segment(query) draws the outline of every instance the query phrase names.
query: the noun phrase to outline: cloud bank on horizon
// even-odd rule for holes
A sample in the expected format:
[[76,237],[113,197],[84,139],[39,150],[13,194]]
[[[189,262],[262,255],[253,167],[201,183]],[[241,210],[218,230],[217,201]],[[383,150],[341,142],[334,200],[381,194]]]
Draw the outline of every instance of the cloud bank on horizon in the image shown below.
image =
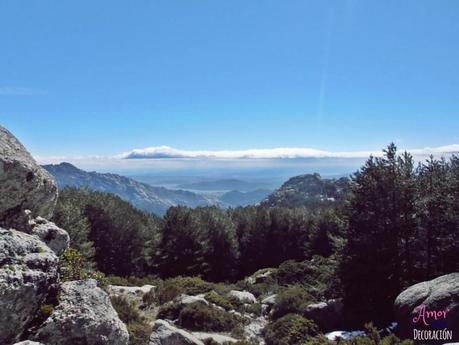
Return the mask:
[[[345,173],[355,171],[370,155],[379,156],[383,155],[383,150],[367,151],[345,151],[335,152],[309,148],[283,148],[263,149],[229,150],[214,151],[210,150],[181,150],[166,146],[159,146],[141,149],[137,149],[117,155],[107,156],[88,155],[84,156],[45,156],[35,155],[36,160],[41,164],[57,164],[63,162],[69,162],[82,169],[106,172],[123,172],[127,171],[134,172],[144,171],[160,173],[183,172],[191,173],[223,170],[223,171],[286,170],[292,176],[297,173],[310,172]],[[459,153],[459,144],[407,150],[419,161],[425,159],[430,155],[447,157]]]
[[[115,157],[122,159],[290,159],[313,158],[365,158],[371,155],[376,156],[382,155],[382,151],[347,151],[337,152],[327,151],[310,148],[283,148],[261,149],[233,150],[222,150],[218,151],[206,150],[183,150],[177,149],[167,146],[158,146],[156,147],[150,147],[142,149],[137,149],[121,154]],[[418,149],[406,150],[415,156],[443,155],[459,154],[459,144],[453,144],[434,148],[429,147]]]

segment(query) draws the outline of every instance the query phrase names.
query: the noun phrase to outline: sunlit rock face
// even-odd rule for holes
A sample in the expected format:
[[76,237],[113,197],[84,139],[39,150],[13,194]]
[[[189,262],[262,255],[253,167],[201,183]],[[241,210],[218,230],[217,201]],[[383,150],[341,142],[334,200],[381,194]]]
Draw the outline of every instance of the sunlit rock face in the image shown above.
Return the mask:
[[33,216],[41,216],[45,218],[51,218],[57,199],[57,187],[53,177],[45,170],[38,165],[30,154],[20,142],[7,130],[0,125],[0,225],[4,227],[11,227],[23,231],[27,231],[27,217],[26,210],[30,210]]

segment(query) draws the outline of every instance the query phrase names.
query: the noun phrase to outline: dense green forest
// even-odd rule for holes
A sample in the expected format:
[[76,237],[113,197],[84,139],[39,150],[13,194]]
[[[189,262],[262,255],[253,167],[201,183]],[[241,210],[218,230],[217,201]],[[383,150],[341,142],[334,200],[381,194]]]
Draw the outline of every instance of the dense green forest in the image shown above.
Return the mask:
[[[384,157],[370,157],[362,168],[350,177],[349,191],[342,200],[311,209],[303,207],[259,206],[242,207],[234,209],[171,207],[163,218],[137,210],[128,203],[111,194],[68,188],[61,190],[53,221],[68,231],[71,237],[71,246],[81,252],[90,265],[106,274],[120,276],[158,276],[164,278],[180,276],[199,276],[206,281],[234,283],[260,269],[280,266],[287,269],[289,279],[283,281],[285,286],[299,284],[303,287],[320,283],[320,297],[343,297],[349,326],[360,326],[369,321],[383,326],[392,320],[392,307],[395,297],[405,287],[416,282],[459,270],[459,156],[448,159],[432,159],[416,164],[409,153],[397,154],[395,145],[390,145],[384,152]],[[307,274],[315,275],[317,279],[311,281]]]

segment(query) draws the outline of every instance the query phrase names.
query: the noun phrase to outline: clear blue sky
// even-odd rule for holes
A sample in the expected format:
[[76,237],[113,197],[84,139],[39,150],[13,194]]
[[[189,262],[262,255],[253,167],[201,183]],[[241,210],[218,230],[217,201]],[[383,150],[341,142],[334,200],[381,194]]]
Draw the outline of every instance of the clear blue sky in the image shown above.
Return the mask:
[[109,155],[149,146],[167,145],[182,149],[206,149],[210,150],[283,147],[311,147],[324,150],[367,150],[379,148],[394,140],[404,147],[411,148],[459,143],[459,0],[387,0],[383,1],[341,0],[261,1],[149,0],[123,1],[1,0],[0,5],[0,122],[12,131],[36,154],[46,155],[79,154]]

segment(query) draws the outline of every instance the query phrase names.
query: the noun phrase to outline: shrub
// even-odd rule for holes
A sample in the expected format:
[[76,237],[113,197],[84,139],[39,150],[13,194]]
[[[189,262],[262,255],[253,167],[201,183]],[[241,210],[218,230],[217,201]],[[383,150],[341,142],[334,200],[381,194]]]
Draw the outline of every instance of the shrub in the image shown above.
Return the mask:
[[276,297],[276,301],[273,307],[272,319],[277,319],[287,314],[294,313],[302,315],[307,305],[315,301],[314,300],[307,290],[300,286],[291,286],[280,291]]
[[112,296],[111,301],[113,306],[117,312],[120,319],[125,323],[129,323],[133,321],[142,321],[142,317],[139,310],[133,302],[128,301],[125,297],[121,296]]
[[172,301],[166,303],[160,307],[158,313],[157,318],[162,319],[176,320],[179,316],[181,309],[181,305]]
[[108,274],[107,279],[110,285],[129,286],[135,286],[152,285],[156,286],[160,284],[161,280],[157,277],[152,275],[141,277],[134,276],[122,277],[114,275],[109,275]]
[[303,344],[311,337],[319,335],[319,330],[317,326],[313,321],[306,319],[299,315],[295,314],[288,314],[277,320],[267,325],[263,331],[264,338],[267,345],[298,345]]
[[114,296],[110,298],[113,306],[117,312],[120,319],[126,324],[129,334],[129,345],[143,345],[147,343],[152,331],[152,328],[147,321],[145,317],[143,317],[134,302],[130,301],[124,297],[120,296]]
[[152,332],[152,326],[144,320],[142,321],[138,321],[130,322],[127,326],[128,331],[129,335],[129,345],[143,345],[147,344],[150,336]]
[[195,295],[210,292],[216,286],[213,284],[205,281],[198,277],[183,277],[179,276],[174,278],[167,279],[159,282],[155,294],[156,295],[155,299],[160,305],[168,302],[173,300],[177,297],[182,294]]
[[225,309],[226,310],[232,310],[236,308],[236,306],[232,303],[231,299],[225,296],[223,296],[213,291],[211,291],[205,295],[205,299],[211,303],[213,303]]
[[232,314],[226,312],[214,307],[200,303],[192,303],[183,307],[179,314],[179,323],[181,326],[193,331],[202,331],[229,332],[236,326],[242,322],[242,319]]
[[72,248],[67,248],[61,255],[59,261],[59,273],[61,281],[65,282],[66,281],[78,280],[91,279],[95,279],[100,287],[104,288],[108,285],[108,281],[103,273],[98,271],[93,271],[88,269],[88,265],[85,260],[83,256],[76,250]]
[[53,312],[54,311],[54,307],[53,304],[43,304],[40,308],[40,314],[43,318],[44,319],[48,318]]
[[152,287],[152,289],[143,295],[142,298],[143,303],[147,306],[150,306],[154,304],[158,301],[157,294],[157,292]]
[[255,303],[251,304],[245,304],[238,308],[238,312],[239,311],[243,313],[254,314],[257,316],[261,316],[262,314],[262,305],[259,303]]
[[311,260],[302,262],[286,261],[279,266],[279,268],[275,274],[278,284],[282,286],[297,285],[301,285],[307,289],[317,300],[321,300],[342,297],[342,287],[336,273],[337,265],[337,261],[335,257],[324,258],[319,256],[314,256]]
[[183,288],[171,280],[166,280],[157,287],[157,291],[156,292],[155,297],[158,303],[161,305],[165,303],[169,302],[173,300],[181,294],[183,293]]

